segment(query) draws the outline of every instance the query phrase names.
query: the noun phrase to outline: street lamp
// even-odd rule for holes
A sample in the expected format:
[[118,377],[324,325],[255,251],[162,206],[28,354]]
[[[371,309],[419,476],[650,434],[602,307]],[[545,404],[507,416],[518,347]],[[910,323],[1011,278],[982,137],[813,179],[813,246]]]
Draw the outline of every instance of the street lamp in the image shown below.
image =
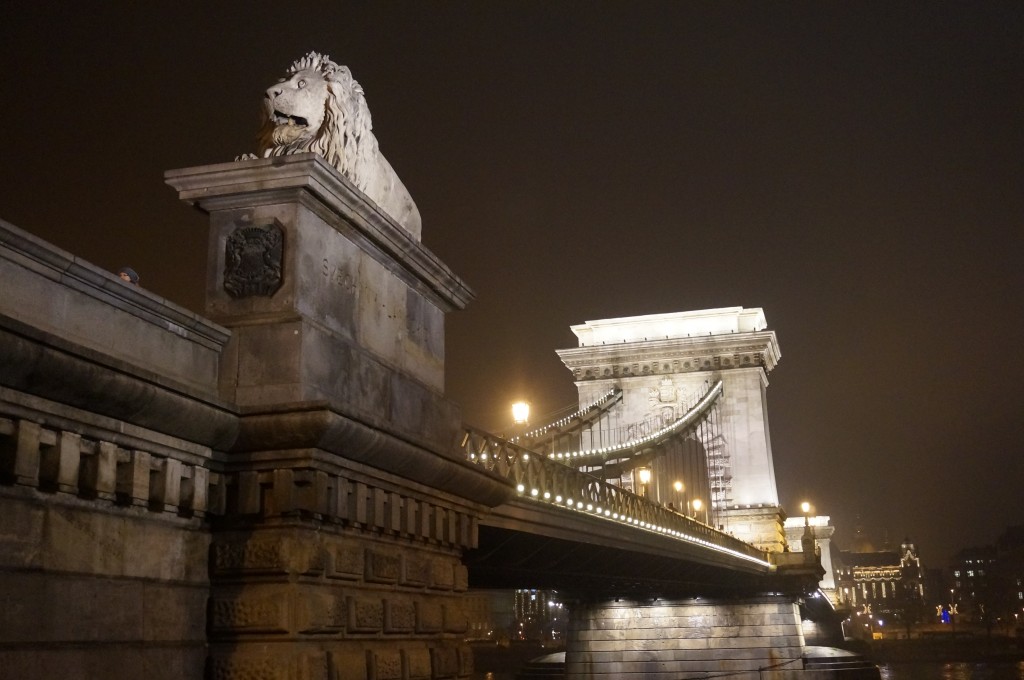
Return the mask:
[[801,541],[801,548],[805,555],[805,561],[813,561],[815,554],[815,537],[811,529],[809,522],[809,514],[811,507],[809,502],[805,501],[801,503],[801,509],[804,514],[805,522],[805,529]]
[[[677,495],[675,502],[677,503],[670,502],[668,505],[671,510],[682,513],[684,508],[683,507],[682,499],[680,498],[685,488],[684,483],[680,480],[675,480],[672,485]],[[677,510],[676,503],[680,504]]]
[[512,412],[513,420],[516,425],[525,425],[529,423],[530,406],[529,402],[523,401],[519,401],[512,404]]
[[641,467],[637,469],[638,480],[642,488],[642,496],[646,498],[648,494],[648,485],[651,480],[651,470],[646,467]]
[[[693,499],[692,503],[695,514],[700,513],[704,505],[702,499]],[[704,517],[704,523],[707,524],[707,514],[705,510]]]

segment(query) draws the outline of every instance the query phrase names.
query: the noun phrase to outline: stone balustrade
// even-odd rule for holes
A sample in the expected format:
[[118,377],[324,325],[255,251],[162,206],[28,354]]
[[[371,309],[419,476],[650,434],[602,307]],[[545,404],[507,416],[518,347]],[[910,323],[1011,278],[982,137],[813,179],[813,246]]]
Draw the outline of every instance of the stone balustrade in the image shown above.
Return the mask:
[[223,510],[223,476],[202,465],[142,450],[123,448],[109,441],[88,439],[74,432],[52,429],[29,420],[0,417],[0,483],[30,487],[43,492],[70,494],[78,497],[147,508],[152,511],[199,517]]

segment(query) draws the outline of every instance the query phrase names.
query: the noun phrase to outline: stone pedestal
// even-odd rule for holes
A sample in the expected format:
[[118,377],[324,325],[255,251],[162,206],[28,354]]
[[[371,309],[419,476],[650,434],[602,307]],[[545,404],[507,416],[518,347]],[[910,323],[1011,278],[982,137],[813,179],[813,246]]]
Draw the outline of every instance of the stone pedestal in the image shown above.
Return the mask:
[[206,313],[232,331],[219,375],[222,395],[240,407],[240,436],[225,456],[226,512],[214,526],[211,569],[210,663],[214,677],[231,680],[256,676],[308,680],[335,678],[463,678],[471,672],[472,658],[463,641],[467,630],[466,571],[459,557],[476,543],[480,513],[510,497],[512,488],[466,462],[455,448],[461,414],[443,395],[444,313],[465,306],[472,294],[435,256],[383,213],[318,156],[306,154],[193,168],[166,173],[181,197],[211,215]]
[[720,524],[728,531],[762,550],[770,552],[782,552],[786,544],[784,528],[785,515],[778,505],[753,506],[733,506],[721,509],[718,514]]
[[820,555],[821,564],[825,574],[819,585],[822,591],[832,600],[833,604],[838,604],[835,573],[831,557],[830,542],[836,528],[830,524],[830,516],[816,516],[806,517],[800,516],[785,519],[785,530],[787,542],[791,551],[800,552],[804,551],[804,540],[809,532],[813,541],[813,545]]
[[167,179],[183,199],[210,214],[206,314],[234,332],[221,373],[222,396],[249,410],[297,402],[328,402],[334,410],[441,452],[447,451],[459,419],[456,409],[443,398],[444,312],[464,307],[472,292],[435,256],[358,192],[318,155],[301,155],[214,165],[167,172]]

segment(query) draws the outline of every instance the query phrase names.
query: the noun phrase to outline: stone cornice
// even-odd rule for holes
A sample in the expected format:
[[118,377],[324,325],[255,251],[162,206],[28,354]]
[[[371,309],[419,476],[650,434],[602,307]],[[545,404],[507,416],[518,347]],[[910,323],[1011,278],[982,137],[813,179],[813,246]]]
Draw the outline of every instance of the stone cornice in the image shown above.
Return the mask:
[[298,199],[304,206],[316,211],[318,204],[328,209],[317,212],[324,216],[340,215],[346,224],[339,224],[337,218],[329,219],[333,226],[369,246],[366,251],[382,254],[405,270],[438,305],[447,310],[464,308],[474,297],[472,290],[429,250],[392,219],[318,155],[311,153],[217,164],[167,171],[164,180],[178,191],[179,198],[208,213],[257,205]]
[[764,331],[726,334],[596,345],[557,350],[559,356],[578,381],[617,377],[628,377],[740,368],[762,367],[766,373],[774,368],[781,356],[774,331]]
[[219,351],[228,341],[231,332],[223,327],[138,286],[127,285],[116,276],[41,239],[7,222],[0,220],[0,260],[8,260],[38,276],[48,279],[76,292],[113,306],[154,326],[201,345]]

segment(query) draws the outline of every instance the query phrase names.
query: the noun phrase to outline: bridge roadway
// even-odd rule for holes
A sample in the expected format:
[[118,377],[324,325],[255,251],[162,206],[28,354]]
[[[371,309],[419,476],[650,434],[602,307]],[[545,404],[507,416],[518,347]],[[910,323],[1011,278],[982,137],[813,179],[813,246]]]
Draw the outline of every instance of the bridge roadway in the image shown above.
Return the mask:
[[[497,508],[480,522],[477,549],[468,552],[463,560],[468,568],[471,588],[549,588],[580,595],[603,593],[658,597],[724,596],[801,589],[800,583],[784,583],[767,554],[751,555],[747,544],[731,545],[730,537],[686,517],[666,518],[666,528],[657,523],[647,528],[615,521],[584,510],[563,510],[551,504],[542,504],[520,497]],[[681,529],[667,528],[684,525]]]
[[774,556],[708,525],[569,466],[584,461],[619,461],[648,460],[675,438],[689,436],[708,415],[722,393],[721,380],[709,388],[699,401],[676,421],[643,438],[595,450],[540,453],[521,444],[541,443],[553,430],[562,441],[621,401],[621,391],[615,390],[570,417],[510,441],[467,427],[461,445],[468,459],[516,485],[516,497],[480,519],[478,548],[466,554],[471,586],[486,588],[548,588],[577,593],[616,593],[666,597],[721,596],[806,589],[806,581],[781,579]]

